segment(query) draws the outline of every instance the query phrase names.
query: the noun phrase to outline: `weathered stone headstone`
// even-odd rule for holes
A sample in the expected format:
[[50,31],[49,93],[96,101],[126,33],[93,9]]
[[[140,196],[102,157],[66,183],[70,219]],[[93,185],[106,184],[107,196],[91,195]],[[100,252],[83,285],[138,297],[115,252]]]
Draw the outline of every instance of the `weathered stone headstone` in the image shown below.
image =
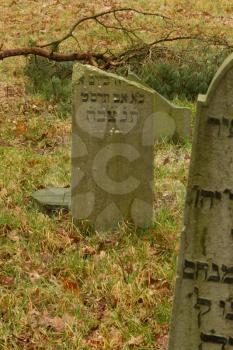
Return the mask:
[[[71,206],[74,219],[86,220],[97,229],[113,228],[119,221],[132,221],[138,226],[149,226],[153,220],[153,165],[154,161],[153,148],[155,139],[168,138],[184,139],[190,136],[191,111],[186,108],[175,106],[152,89],[137,82],[104,72],[92,66],[78,64],[74,67],[73,80],[73,103],[74,107],[72,131],[72,191],[71,195],[65,190],[66,196],[65,203],[63,196],[63,189],[50,189],[37,192],[32,196],[46,207],[56,207]],[[66,203],[71,197],[71,205]]]
[[[71,202],[72,214],[75,220],[85,220],[98,230],[113,228],[116,224],[122,221],[130,221],[141,227],[152,225],[153,217],[153,168],[154,156],[153,147],[154,143],[153,136],[153,92],[139,84],[132,82],[113,74],[106,73],[96,68],[77,64],[74,68],[73,75],[73,95],[74,107],[72,131],[72,173]],[[173,120],[167,126],[168,132],[173,126]]]
[[217,73],[210,86],[207,95],[198,98],[197,122],[193,145],[185,212],[184,230],[181,239],[181,245],[178,266],[176,288],[170,334],[169,350],[228,350],[233,349],[233,54],[224,63]]

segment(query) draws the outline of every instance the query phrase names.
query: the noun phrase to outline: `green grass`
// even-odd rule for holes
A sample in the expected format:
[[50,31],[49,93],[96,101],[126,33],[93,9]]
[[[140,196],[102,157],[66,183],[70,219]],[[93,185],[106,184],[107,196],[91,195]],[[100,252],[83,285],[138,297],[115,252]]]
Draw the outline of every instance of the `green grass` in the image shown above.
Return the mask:
[[[182,227],[184,201],[191,146],[189,142],[183,145],[163,142],[155,144],[155,219],[153,227],[148,230],[139,230],[123,225],[116,231],[103,236],[79,229],[74,226],[71,215],[65,211],[44,212],[32,201],[31,196],[35,190],[48,186],[66,186],[70,184],[70,118],[61,120],[56,112],[56,105],[51,99],[45,100],[39,95],[32,95],[24,91],[27,82],[23,72],[25,59],[14,58],[0,63],[0,258],[0,350],[95,350],[147,350],[164,349],[171,309],[179,235]],[[14,2],[5,0],[3,14],[4,28],[0,28],[0,38],[6,47],[26,46],[31,36],[41,41],[48,41],[65,33],[80,11],[77,2],[63,1],[60,7],[54,1],[46,2],[35,14],[34,1],[23,1]],[[204,10],[210,11],[214,2],[203,3],[199,1],[197,5]],[[174,103],[191,106],[194,111],[196,105],[176,99]],[[149,2],[138,0],[134,5],[149,7]],[[181,3],[175,1],[171,5],[172,12]],[[151,1],[151,10],[157,10],[157,3]],[[97,8],[102,10],[102,1],[96,1]],[[125,1],[124,6],[132,5],[131,1]],[[7,94],[7,86],[12,92]],[[224,1],[224,9],[228,6]]]
[[[59,211],[52,213],[42,212],[31,199],[32,192],[47,185],[65,186],[70,183],[70,120],[62,121],[57,116],[52,116],[48,119],[41,118],[40,112],[30,111],[28,120],[22,119],[21,124],[12,124],[7,117],[1,124],[2,135],[1,142],[8,145],[0,147],[0,263],[1,267],[0,280],[0,309],[1,313],[0,326],[0,349],[16,349],[156,349],[157,337],[167,332],[171,309],[177,240],[181,227],[190,144],[180,145],[164,142],[155,145],[155,200],[156,214],[154,226],[148,230],[137,230],[124,226],[106,236],[86,234],[73,225],[71,215],[66,212]],[[26,95],[30,102],[33,97]]]

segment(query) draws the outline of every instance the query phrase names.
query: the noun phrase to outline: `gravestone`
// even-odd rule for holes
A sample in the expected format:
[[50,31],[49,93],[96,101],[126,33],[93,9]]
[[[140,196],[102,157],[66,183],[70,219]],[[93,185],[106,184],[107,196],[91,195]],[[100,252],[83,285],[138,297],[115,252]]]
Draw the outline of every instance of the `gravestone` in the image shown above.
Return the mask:
[[[122,221],[129,221],[141,227],[150,226],[153,221],[153,164],[154,160],[153,119],[153,93],[145,87],[135,82],[129,81],[114,74],[104,72],[94,67],[79,64],[74,67],[73,74],[73,98],[74,106],[72,130],[72,171],[71,202],[72,214],[75,220],[84,220],[98,230],[106,230],[111,229]],[[168,134],[173,128],[173,121],[167,124]]]
[[215,76],[205,96],[199,96],[197,108],[197,121],[193,144],[185,211],[184,228],[181,239],[181,245],[178,263],[175,296],[173,306],[173,312],[170,330],[169,350],[228,350],[233,349],[233,202],[233,54],[224,63]]
[[[145,227],[150,226],[153,221],[153,170],[154,156],[153,151],[154,141],[163,138],[174,138],[182,140],[190,136],[191,111],[187,108],[175,106],[152,89],[137,82],[103,71],[92,66],[76,64],[73,71],[73,107],[72,138],[72,174],[71,195],[68,189],[60,189],[54,188],[54,199],[52,188],[37,192],[32,196],[37,202],[42,203],[47,207],[52,206],[58,208],[71,207],[73,216],[77,220],[85,220],[97,229],[111,229],[120,221],[132,221],[136,226]],[[71,199],[71,203],[66,202]]]

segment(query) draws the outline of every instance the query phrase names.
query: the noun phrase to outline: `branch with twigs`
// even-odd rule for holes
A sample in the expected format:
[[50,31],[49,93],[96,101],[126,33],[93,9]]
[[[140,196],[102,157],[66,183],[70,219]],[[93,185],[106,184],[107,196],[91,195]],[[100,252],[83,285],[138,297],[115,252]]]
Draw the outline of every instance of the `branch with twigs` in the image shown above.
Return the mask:
[[39,47],[26,47],[22,48],[8,49],[0,51],[0,60],[2,60],[9,57],[34,55],[44,57],[51,60],[56,61],[85,61],[89,62],[92,59],[106,61],[104,54],[91,52],[77,53],[78,52],[68,54],[64,54],[55,52],[53,52],[43,49]]
[[[45,47],[57,47],[63,42],[70,38],[72,38],[74,34],[73,35],[74,32],[77,28],[79,26],[85,22],[94,20],[96,23],[104,27],[106,30],[111,29],[119,30],[125,33],[132,34],[133,34],[133,31],[128,29],[124,26],[123,25],[121,21],[117,16],[118,13],[129,12],[136,13],[141,15],[154,17],[158,17],[164,20],[168,20],[170,18],[161,14],[143,11],[128,7],[125,8],[119,8],[101,12],[94,15],[84,17],[79,20],[75,22],[66,35],[65,35],[61,38],[40,46],[38,46],[42,48]],[[119,27],[109,25],[101,21],[100,18],[104,18],[108,15],[113,15],[119,25]]]
[[[92,15],[84,17],[76,21],[67,33],[60,38],[45,44],[28,47],[9,49],[0,49],[0,60],[10,57],[19,56],[25,56],[32,55],[44,57],[50,60],[57,61],[79,61],[100,67],[100,68],[107,69],[111,67],[121,66],[133,59],[141,60],[150,57],[151,53],[159,44],[176,41],[187,40],[197,40],[206,41],[215,45],[231,47],[229,43],[224,38],[205,38],[201,33],[190,35],[178,35],[174,29],[169,31],[162,37],[150,42],[145,42],[140,36],[140,28],[132,28],[128,26],[128,23],[124,24],[121,16],[125,14],[134,14],[159,18],[169,24],[166,28],[172,27],[172,23],[168,17],[159,13],[155,13],[143,11],[128,7],[123,8],[118,8],[105,11]],[[114,52],[108,47],[102,52],[94,51],[82,51],[76,32],[82,24],[90,21],[94,21],[98,25],[104,28],[108,34],[110,30],[120,31],[129,42],[128,48],[123,48],[123,51]],[[80,51],[71,53],[59,53],[60,45],[71,38],[75,39]],[[113,22],[109,23],[110,16]]]

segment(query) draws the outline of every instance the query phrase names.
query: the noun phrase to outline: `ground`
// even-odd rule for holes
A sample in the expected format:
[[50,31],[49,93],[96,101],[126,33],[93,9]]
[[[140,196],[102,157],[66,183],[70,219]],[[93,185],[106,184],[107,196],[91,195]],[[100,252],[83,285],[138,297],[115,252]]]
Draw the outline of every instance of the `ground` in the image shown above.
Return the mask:
[[[43,212],[31,199],[32,191],[49,186],[68,186],[70,182],[70,142],[71,118],[61,119],[56,113],[56,107],[53,102],[44,100],[40,95],[29,95],[25,89],[27,81],[23,73],[26,58],[12,58],[0,62],[0,257],[0,349],[6,350],[17,349],[59,349],[63,350],[82,349],[120,350],[135,349],[166,349],[169,318],[170,318],[175,274],[175,265],[182,222],[187,175],[191,147],[190,140],[181,145],[162,141],[155,145],[155,199],[156,215],[153,227],[148,230],[136,230],[132,227],[122,226],[117,230],[106,235],[83,232],[73,225],[70,213],[65,211]],[[54,1],[6,0],[0,6],[2,21],[0,32],[0,43],[6,48],[27,45],[29,39],[36,38],[42,42],[58,37],[67,30],[74,19],[85,12],[84,1]],[[173,1],[169,11],[180,9],[177,13],[182,14],[190,5],[190,11],[201,14],[207,19],[209,11],[216,16],[231,10],[230,1],[197,2]],[[158,10],[153,1],[138,1],[123,1],[130,5],[146,6]],[[112,3],[121,4],[121,1],[95,1],[95,7],[98,11]],[[166,1],[160,1],[159,11],[166,9]]]

